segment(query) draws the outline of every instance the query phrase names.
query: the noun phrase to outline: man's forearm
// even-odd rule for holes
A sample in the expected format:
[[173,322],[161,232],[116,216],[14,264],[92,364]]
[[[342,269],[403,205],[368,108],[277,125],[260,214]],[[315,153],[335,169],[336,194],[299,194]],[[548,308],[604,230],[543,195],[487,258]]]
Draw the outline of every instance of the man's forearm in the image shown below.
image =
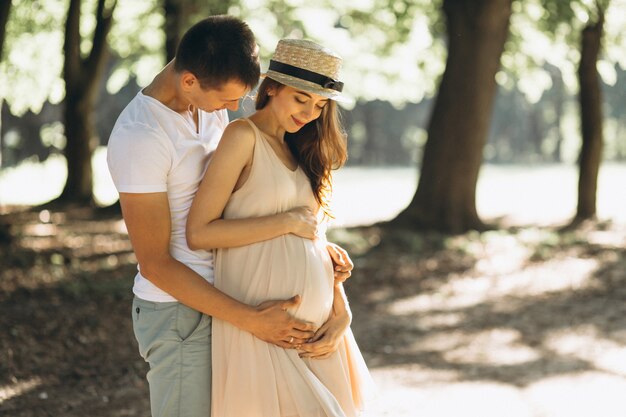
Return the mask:
[[238,301],[217,289],[196,272],[176,259],[171,258],[141,267],[141,273],[156,286],[184,304],[203,313],[228,322],[241,329],[255,312],[254,308]]

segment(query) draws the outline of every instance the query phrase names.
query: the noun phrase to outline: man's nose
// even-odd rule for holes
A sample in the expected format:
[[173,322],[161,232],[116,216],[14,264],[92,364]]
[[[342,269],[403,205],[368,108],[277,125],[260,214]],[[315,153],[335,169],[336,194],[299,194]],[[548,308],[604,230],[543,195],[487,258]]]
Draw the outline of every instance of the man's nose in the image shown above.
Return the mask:
[[239,107],[239,101],[235,101],[237,102],[230,103],[226,105],[226,108],[229,110],[233,111],[237,111]]

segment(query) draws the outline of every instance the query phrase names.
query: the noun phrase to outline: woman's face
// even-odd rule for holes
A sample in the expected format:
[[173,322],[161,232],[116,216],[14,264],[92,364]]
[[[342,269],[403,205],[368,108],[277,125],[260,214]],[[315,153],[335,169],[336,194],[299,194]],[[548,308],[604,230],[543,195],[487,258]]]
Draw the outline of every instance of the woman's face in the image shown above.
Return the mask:
[[321,114],[323,109],[328,103],[329,99],[320,95],[300,90],[287,86],[281,86],[283,87],[273,92],[270,102],[271,108],[281,127],[287,132],[292,133],[296,132],[308,123],[318,118]]

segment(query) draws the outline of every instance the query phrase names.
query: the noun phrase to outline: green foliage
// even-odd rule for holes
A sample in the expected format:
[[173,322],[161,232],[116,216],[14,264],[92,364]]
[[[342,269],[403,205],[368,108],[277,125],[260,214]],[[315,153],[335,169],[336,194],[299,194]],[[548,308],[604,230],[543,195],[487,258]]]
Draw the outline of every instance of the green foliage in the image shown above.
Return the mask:
[[14,0],[8,22],[4,52],[4,58],[0,64],[0,100],[6,100],[14,114],[21,115],[29,109],[38,113],[46,100],[57,103],[64,97],[64,85],[60,77],[62,66],[63,24],[67,6],[67,0],[49,0],[44,2],[33,0]]
[[[324,0],[317,2],[302,0],[179,0],[187,15],[185,28],[209,14],[229,13],[247,21],[257,36],[261,51],[262,65],[266,66],[270,55],[279,39],[284,37],[309,38],[332,48],[344,57],[343,77],[346,81],[346,92],[356,98],[388,100],[399,106],[408,101],[417,102],[434,94],[444,69],[446,55],[445,22],[441,9],[442,0]],[[515,0],[510,35],[502,60],[502,71],[496,76],[499,84],[509,89],[518,88],[534,104],[551,85],[551,78],[544,68],[545,62],[559,68],[570,93],[577,90],[576,65],[578,58],[578,34],[588,18],[594,18],[594,0]],[[7,28],[4,59],[0,64],[0,97],[9,103],[14,113],[21,114],[30,109],[37,112],[46,100],[56,103],[64,98],[64,85],[61,79],[63,28],[68,0],[15,0]],[[115,22],[108,39],[115,56],[115,68],[107,83],[108,92],[115,93],[133,78],[141,85],[146,85],[164,64],[164,19],[163,0],[119,1],[114,16]],[[617,81],[615,64],[626,69],[626,23],[623,18],[626,14],[626,0],[598,0],[606,8],[605,37],[605,53],[598,66],[603,79],[610,86]],[[95,21],[93,15],[95,0],[84,0],[81,32],[84,41],[80,49],[88,51]]]
[[616,81],[615,62],[626,70],[626,50],[622,47],[625,41],[626,23],[623,17],[626,13],[626,0],[526,0],[515,2],[511,25],[511,31],[505,52],[502,58],[503,72],[498,75],[498,82],[507,88],[517,87],[526,95],[531,103],[537,102],[543,92],[551,88],[550,76],[544,68],[546,63],[559,68],[568,91],[573,95],[578,89],[576,72],[580,53],[580,34],[585,25],[598,20],[600,11],[604,11],[605,17],[604,29],[605,33],[604,52],[598,64],[598,69],[604,82],[613,86]]
[[122,1],[118,4],[114,14],[114,24],[108,39],[110,47],[119,58],[116,62],[116,66],[107,84],[107,89],[112,95],[127,84],[131,77],[135,77],[139,85],[147,85],[164,64],[164,53],[165,35],[163,30],[164,20],[163,10],[160,6],[161,0],[145,0],[129,2]]

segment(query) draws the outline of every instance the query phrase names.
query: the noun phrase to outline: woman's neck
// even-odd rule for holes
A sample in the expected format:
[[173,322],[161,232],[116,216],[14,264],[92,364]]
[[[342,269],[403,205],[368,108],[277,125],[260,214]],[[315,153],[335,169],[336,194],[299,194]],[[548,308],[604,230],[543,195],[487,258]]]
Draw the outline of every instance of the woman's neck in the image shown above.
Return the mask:
[[255,124],[264,134],[273,138],[280,142],[284,142],[285,131],[282,127],[278,121],[271,112],[268,105],[265,108],[258,110],[252,115],[249,117]]

